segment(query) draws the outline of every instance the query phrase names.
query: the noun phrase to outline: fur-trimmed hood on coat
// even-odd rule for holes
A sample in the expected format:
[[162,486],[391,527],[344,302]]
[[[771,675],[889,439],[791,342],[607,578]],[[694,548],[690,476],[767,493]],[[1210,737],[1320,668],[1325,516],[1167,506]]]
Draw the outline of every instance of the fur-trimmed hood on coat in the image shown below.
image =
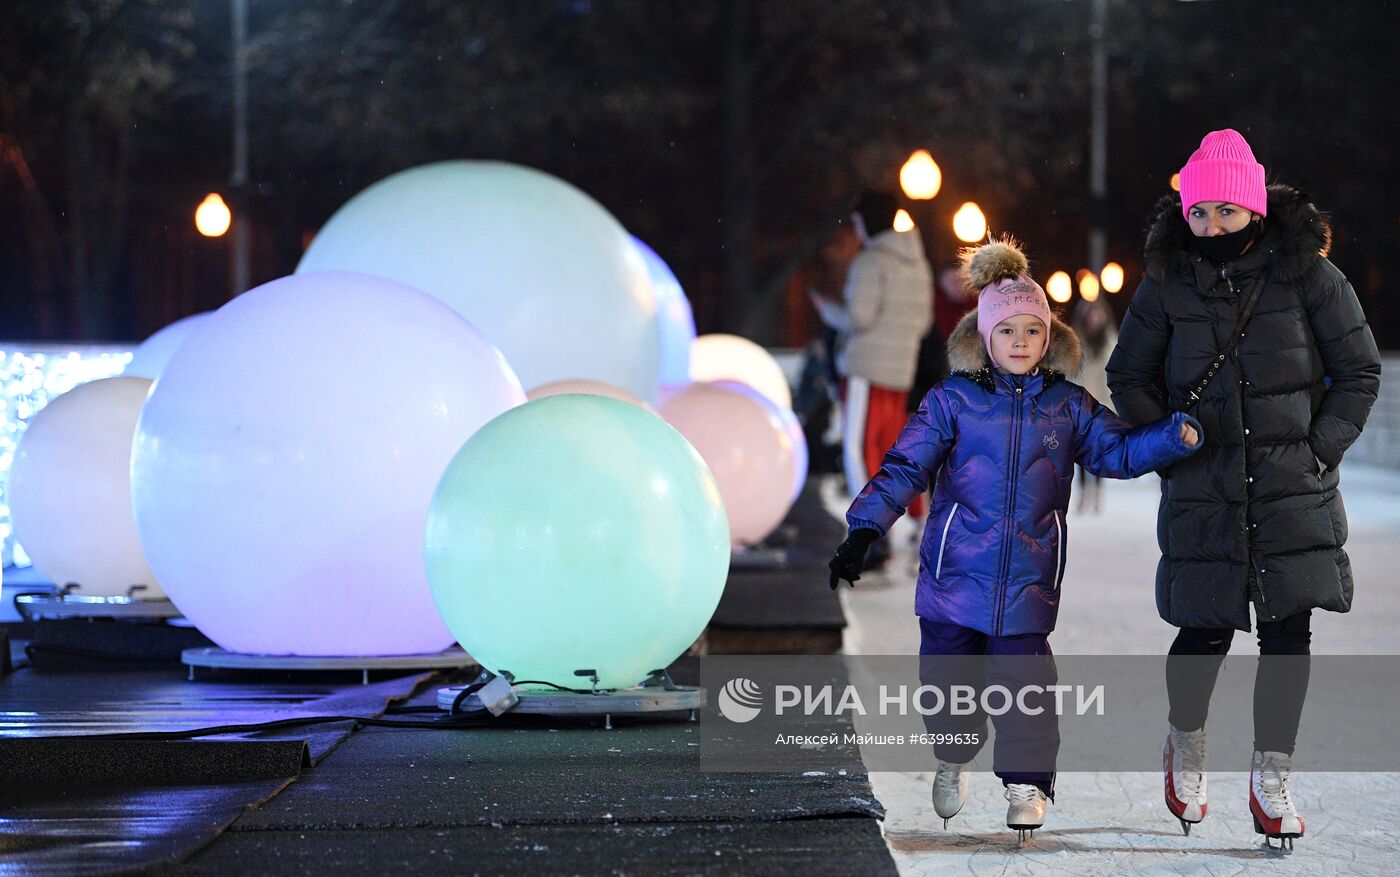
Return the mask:
[[[1267,188],[1268,213],[1264,221],[1264,234],[1256,249],[1273,249],[1277,254],[1273,262],[1272,275],[1280,281],[1293,281],[1305,276],[1319,259],[1327,256],[1331,242],[1331,226],[1327,215],[1318,210],[1307,195],[1290,186],[1277,184]],[[1160,283],[1170,279],[1184,258],[1189,258],[1187,246],[1192,234],[1183,214],[1180,196],[1174,193],[1159,199],[1150,220],[1145,247],[1145,270],[1148,276]]]
[[[972,310],[963,317],[949,336],[947,344],[949,364],[952,371],[971,375],[991,368],[992,363],[977,327],[978,311]],[[1052,317],[1049,349],[1041,364],[1042,368],[1069,378],[1076,377],[1082,365],[1082,344],[1075,330],[1057,317]]]

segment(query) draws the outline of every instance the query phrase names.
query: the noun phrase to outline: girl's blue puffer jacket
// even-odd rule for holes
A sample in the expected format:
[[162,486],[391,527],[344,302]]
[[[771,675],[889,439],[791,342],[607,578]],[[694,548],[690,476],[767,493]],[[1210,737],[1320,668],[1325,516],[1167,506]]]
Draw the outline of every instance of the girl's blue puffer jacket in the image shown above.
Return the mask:
[[1000,636],[1050,632],[1055,627],[1066,556],[1066,517],[1076,461],[1098,476],[1129,478],[1167,467],[1195,451],[1180,440],[1181,423],[1199,424],[1182,412],[1134,429],[1063,375],[1078,372],[1081,344],[1071,328],[1055,319],[1049,352],[1037,372],[1019,378],[994,372],[977,331],[975,310],[964,318],[949,338],[949,357],[955,373],[929,392],[872,478],[846,514],[850,529],[871,528],[883,534],[935,477],[933,500],[921,544],[915,611],[919,616]]

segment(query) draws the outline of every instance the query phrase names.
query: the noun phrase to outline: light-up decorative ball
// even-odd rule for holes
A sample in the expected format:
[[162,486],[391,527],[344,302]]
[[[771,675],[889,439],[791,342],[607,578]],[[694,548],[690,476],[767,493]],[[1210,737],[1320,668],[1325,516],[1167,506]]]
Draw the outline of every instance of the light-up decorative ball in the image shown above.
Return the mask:
[[449,161],[421,166],[392,175],[359,193],[337,211],[315,237],[296,272],[341,268],[391,278],[432,294],[462,314],[504,353],[526,387],[561,379],[586,378],[621,386],[648,402],[656,396],[659,352],[655,301],[642,257],[621,225],[591,197],[551,175],[513,164],[490,161]]
[[692,384],[661,407],[661,415],[692,444],[715,475],[728,517],[733,545],[750,545],[759,543],[780,524],[793,502],[792,484],[796,468],[793,443],[780,415],[745,391],[706,383]]
[[134,353],[131,361],[123,372],[126,376],[147,378],[153,380],[158,378],[166,363],[177,348],[194,329],[213,316],[212,311],[192,315],[176,321],[157,331],[140,344]]
[[336,656],[413,654],[440,651],[453,641],[432,603],[422,559],[422,531],[436,482],[458,448],[485,422],[525,400],[518,381],[498,351],[452,309],[421,292],[388,280],[341,271],[284,277],[240,295],[195,330],[170,359],[141,414],[130,468],[137,525],[148,558],[171,598],[193,623],[223,648],[242,653]]
[[660,351],[659,382],[662,387],[684,385],[690,382],[690,361],[691,347],[697,337],[692,308],[678,280],[665,261],[651,247],[633,236],[632,241],[642,256],[647,268],[656,301]]
[[809,452],[805,435],[800,421],[792,410],[784,408],[746,384],[730,381],[712,382],[712,386],[747,395],[764,406],[770,416],[779,420],[792,450],[793,472],[791,499],[795,502],[806,482],[809,468]]
[[727,577],[730,538],[716,482],[695,450],[663,420],[615,399],[570,394],[531,402],[488,423],[461,448],[439,483],[428,519],[425,546],[428,575],[439,611],[459,641],[486,669],[569,687],[588,686],[573,671],[594,668],[604,689],[630,687],[677,658],[702,632],[718,603]]
[[58,585],[77,583],[79,594],[102,596],[124,595],[134,585],[146,586],[134,594],[142,599],[164,596],[143,554],[132,510],[130,468],[133,437],[151,381],[143,378],[116,377],[87,382],[56,398],[34,416],[18,444],[9,475],[9,501],[15,535],[38,569]]
[[692,348],[691,363],[691,379],[696,382],[735,381],[749,385],[774,401],[783,408],[792,409],[791,389],[781,366],[763,347],[745,338],[727,334],[707,334],[697,338]]
[[586,395],[607,397],[620,400],[654,413],[651,406],[627,390],[597,381],[579,380],[565,380],[552,382],[532,389],[527,392],[527,400],[532,401],[553,396],[566,395]]

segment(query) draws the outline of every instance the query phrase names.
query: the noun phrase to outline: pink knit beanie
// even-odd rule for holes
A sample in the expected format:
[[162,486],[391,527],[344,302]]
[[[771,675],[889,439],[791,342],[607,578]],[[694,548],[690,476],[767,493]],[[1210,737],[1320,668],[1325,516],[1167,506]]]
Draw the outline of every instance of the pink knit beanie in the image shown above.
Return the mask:
[[1044,323],[1047,333],[1052,329],[1053,320],[1047,297],[1043,289],[1028,273],[1029,265],[1017,241],[1007,235],[978,247],[968,247],[961,252],[961,276],[965,286],[978,292],[977,329],[983,340],[985,349],[991,354],[990,335],[997,324],[1015,315],[1028,314],[1036,317]]
[[1031,315],[1041,320],[1048,333],[1053,322],[1047,296],[1042,287],[1028,275],[1021,274],[996,281],[983,288],[979,297],[977,327],[989,355],[991,351],[990,337],[995,326],[1013,316],[1024,314]]
[[1193,205],[1203,202],[1226,202],[1236,204],[1262,216],[1267,214],[1267,199],[1264,168],[1255,158],[1249,145],[1239,133],[1231,128],[1208,133],[1180,171],[1179,179],[1183,216],[1189,220],[1189,210]]

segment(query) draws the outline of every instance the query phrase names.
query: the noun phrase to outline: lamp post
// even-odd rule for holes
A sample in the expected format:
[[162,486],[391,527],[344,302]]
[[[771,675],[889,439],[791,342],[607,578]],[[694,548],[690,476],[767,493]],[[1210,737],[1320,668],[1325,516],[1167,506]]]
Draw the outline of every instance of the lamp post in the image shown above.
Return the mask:
[[237,209],[233,217],[230,274],[230,299],[248,289],[250,281],[250,246],[247,202],[248,164],[247,87],[247,22],[248,0],[231,0],[233,51],[232,57],[233,117],[232,169],[229,181],[230,195]]
[[1091,0],[1092,17],[1090,27],[1092,46],[1092,94],[1090,170],[1091,224],[1089,239],[1089,270],[1097,275],[1106,261],[1107,144],[1108,80],[1107,17],[1107,0]]

